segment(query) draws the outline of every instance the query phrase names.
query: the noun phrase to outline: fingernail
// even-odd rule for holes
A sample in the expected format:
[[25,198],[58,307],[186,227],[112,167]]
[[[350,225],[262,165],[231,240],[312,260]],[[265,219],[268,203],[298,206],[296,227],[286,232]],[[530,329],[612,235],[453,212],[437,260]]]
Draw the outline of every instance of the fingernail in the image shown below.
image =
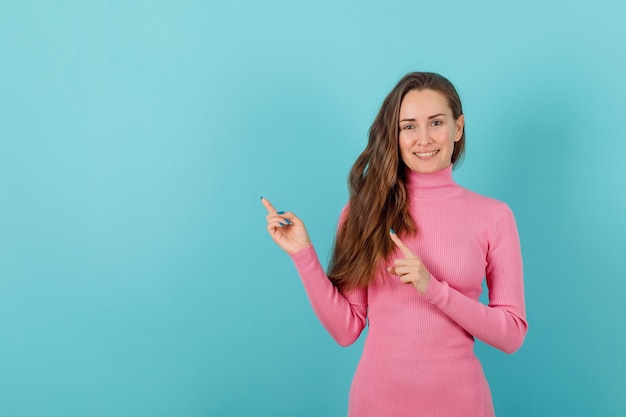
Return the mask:
[[263,196],[261,196],[260,198],[262,201],[263,197]]
[[285,224],[281,222],[279,222],[280,226],[282,227],[286,225],[287,224]]
[[285,212],[283,211],[278,211],[277,214],[280,215],[285,214]]
[[293,225],[293,222],[287,219],[284,220],[288,223],[286,224]]
[[396,232],[392,229],[390,229],[390,233],[392,234],[396,234]]

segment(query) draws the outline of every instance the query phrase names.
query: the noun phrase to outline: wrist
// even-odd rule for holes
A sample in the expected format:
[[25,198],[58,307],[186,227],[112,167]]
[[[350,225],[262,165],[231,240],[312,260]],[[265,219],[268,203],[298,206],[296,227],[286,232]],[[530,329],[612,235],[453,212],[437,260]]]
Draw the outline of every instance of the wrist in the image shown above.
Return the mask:
[[413,283],[414,287],[420,295],[423,295],[428,289],[430,281],[430,276],[429,276],[425,279],[423,279]]
[[311,247],[312,246],[312,242],[310,241],[306,243],[306,244],[286,251],[290,256],[296,254],[305,250]]

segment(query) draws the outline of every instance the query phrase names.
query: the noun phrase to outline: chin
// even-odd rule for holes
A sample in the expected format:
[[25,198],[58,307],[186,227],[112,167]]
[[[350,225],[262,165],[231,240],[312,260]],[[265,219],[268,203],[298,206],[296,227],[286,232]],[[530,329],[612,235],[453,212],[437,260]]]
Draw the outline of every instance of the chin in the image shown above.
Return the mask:
[[409,169],[414,172],[422,174],[428,174],[436,172],[440,170],[441,168],[435,166],[435,167],[414,166],[410,166]]

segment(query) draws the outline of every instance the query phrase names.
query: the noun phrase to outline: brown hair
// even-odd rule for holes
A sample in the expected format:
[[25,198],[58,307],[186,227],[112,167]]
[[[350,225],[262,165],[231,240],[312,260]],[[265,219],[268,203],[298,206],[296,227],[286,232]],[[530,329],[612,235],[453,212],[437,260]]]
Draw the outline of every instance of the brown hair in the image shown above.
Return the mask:
[[[391,227],[399,234],[413,235],[418,232],[415,223],[409,212],[409,201],[405,183],[406,167],[399,155],[398,143],[399,133],[399,113],[403,98],[409,91],[430,89],[441,93],[446,97],[455,119],[463,114],[460,98],[455,88],[449,80],[439,74],[426,72],[414,72],[404,76],[386,97],[369,131],[369,138],[367,146],[354,163],[349,175],[349,185],[350,197],[346,216],[339,228],[329,266],[329,278],[341,291],[369,285],[378,268],[383,267],[383,263],[393,251],[395,247],[388,234]],[[462,160],[465,144],[465,131],[454,146],[452,157],[453,164]]]

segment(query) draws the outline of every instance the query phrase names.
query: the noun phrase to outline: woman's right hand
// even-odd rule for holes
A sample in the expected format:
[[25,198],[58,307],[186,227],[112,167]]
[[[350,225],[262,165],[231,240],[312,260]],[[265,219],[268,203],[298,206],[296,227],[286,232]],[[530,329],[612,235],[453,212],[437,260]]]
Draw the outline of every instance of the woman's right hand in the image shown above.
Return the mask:
[[267,199],[261,197],[261,201],[269,213],[266,217],[267,223],[267,229],[274,242],[286,252],[292,254],[304,249],[311,245],[311,242],[304,224],[297,216],[290,212],[277,211]]

